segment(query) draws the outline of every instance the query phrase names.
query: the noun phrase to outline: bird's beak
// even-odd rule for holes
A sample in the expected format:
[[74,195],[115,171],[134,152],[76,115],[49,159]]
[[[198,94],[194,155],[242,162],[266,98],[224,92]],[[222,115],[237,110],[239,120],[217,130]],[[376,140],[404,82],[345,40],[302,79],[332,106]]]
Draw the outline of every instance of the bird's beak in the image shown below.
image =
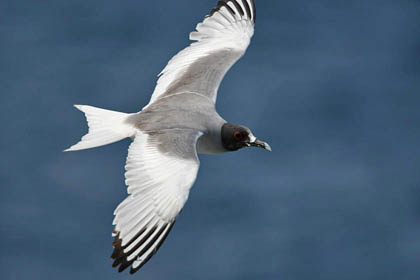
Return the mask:
[[272,150],[269,144],[265,142],[258,139],[255,139],[255,141],[249,143],[250,146],[264,148],[266,150],[271,152]]

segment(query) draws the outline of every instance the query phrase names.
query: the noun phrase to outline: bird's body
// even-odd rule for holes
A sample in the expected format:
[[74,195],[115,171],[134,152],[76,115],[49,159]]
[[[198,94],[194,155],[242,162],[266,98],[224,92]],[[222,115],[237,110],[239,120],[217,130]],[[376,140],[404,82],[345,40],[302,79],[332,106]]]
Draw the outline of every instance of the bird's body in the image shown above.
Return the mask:
[[151,131],[177,129],[188,129],[204,133],[199,139],[197,145],[197,152],[201,154],[214,154],[226,152],[222,144],[220,136],[221,128],[226,121],[216,112],[214,104],[209,98],[198,93],[188,92],[183,92],[166,96],[157,100],[137,114],[132,115],[129,120],[136,128],[146,132]]
[[190,39],[197,41],[173,57],[161,74],[149,104],[138,113],[128,114],[106,110],[84,105],[75,105],[78,109],[85,113],[90,131],[75,145],[65,151],[72,151],[86,149],[105,145],[127,138],[133,139],[128,152],[125,177],[129,195],[117,208],[114,213],[114,240],[113,266],[119,266],[119,272],[131,266],[131,273],[136,272],[154,255],[168,234],[188,198],[189,191],[195,181],[199,166],[198,153],[207,154],[215,154],[238,150],[244,147],[255,146],[271,150],[268,144],[257,139],[247,127],[226,122],[216,111],[215,106],[219,85],[227,71],[246,51],[254,31],[255,7],[253,0],[224,0],[218,2],[217,6],[203,22],[197,25],[197,31],[190,34]]

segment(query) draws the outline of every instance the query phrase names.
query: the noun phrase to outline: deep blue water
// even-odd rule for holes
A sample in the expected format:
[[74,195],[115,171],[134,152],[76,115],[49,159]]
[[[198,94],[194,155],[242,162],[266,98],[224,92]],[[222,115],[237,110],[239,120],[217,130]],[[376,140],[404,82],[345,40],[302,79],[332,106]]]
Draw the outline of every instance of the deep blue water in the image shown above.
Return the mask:
[[86,104],[126,112],[136,112],[148,102],[158,74],[173,55],[188,44],[188,34],[216,4],[217,0],[140,1],[59,0],[31,1],[2,0],[0,4],[0,112],[1,126],[0,149],[0,279],[246,279],[419,280],[420,273],[420,1],[360,0],[336,1],[256,0],[258,13],[255,37],[246,55],[227,75],[220,89],[217,104],[218,112],[227,120],[249,126],[257,136],[269,142],[273,148],[272,153],[251,149],[219,156],[202,156],[199,176],[188,201],[173,230],[156,256],[137,275],[119,274],[111,267],[112,215],[114,209],[126,195],[123,172],[129,140],[97,149],[74,153],[62,153],[63,149],[75,143],[87,130],[83,115],[73,108],[71,104]]

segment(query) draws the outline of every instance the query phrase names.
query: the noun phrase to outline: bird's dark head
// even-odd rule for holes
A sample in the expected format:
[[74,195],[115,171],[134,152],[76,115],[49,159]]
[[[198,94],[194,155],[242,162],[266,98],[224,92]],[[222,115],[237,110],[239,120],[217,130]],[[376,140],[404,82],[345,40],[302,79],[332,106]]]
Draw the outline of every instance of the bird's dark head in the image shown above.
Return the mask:
[[225,123],[222,127],[221,136],[222,134],[222,143],[225,149],[229,151],[235,151],[240,149],[244,147],[260,147],[265,149],[271,152],[271,148],[269,144],[258,139],[253,135],[250,129],[244,126],[229,123]]

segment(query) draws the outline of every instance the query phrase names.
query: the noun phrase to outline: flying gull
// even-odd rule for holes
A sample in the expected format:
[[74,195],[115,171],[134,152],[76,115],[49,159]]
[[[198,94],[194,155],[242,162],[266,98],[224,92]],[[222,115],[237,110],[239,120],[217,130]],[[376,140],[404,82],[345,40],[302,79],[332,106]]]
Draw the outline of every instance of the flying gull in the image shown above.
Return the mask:
[[216,111],[215,104],[219,85],[226,73],[237,60],[244,55],[253,35],[256,12],[253,0],[224,0],[218,2],[217,6],[196,28],[195,32],[190,33],[190,39],[194,42],[171,59],[160,75],[150,101],[140,112],[129,114],[82,105],[74,106],[85,114],[89,128],[88,133],[75,145],[65,151],[74,151],[97,147],[128,138],[134,139],[128,150],[125,177],[125,182],[128,187],[128,197],[119,204],[115,211],[113,253],[114,267],[119,266],[120,272],[131,266],[131,273],[138,271],[157,251],[174,225],[176,218],[187,201],[190,189],[195,181],[199,165],[198,154],[216,154],[238,150],[244,147],[260,147],[272,151],[268,144],[256,138],[247,127],[226,122]]

